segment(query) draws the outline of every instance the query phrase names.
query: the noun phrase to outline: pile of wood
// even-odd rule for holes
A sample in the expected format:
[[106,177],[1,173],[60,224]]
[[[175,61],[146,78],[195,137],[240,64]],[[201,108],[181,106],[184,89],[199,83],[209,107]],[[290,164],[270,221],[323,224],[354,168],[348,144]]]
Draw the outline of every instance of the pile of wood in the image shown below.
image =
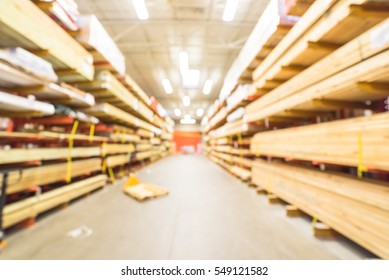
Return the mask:
[[339,174],[319,171],[277,163],[270,163],[260,160],[254,162],[252,173],[252,181],[259,186],[278,196],[282,199],[323,222],[330,227],[383,258],[389,259],[389,240],[388,236],[389,228],[388,220],[389,216],[389,186],[376,182],[357,179]]
[[1,29],[0,36],[0,46],[5,47],[13,47],[17,46],[29,49],[36,50],[35,53],[41,56],[51,63],[63,81],[78,80],[92,80],[94,73],[92,55],[79,44],[49,17],[32,2],[28,0],[2,0],[0,3],[2,10],[0,17],[0,25]]
[[297,159],[357,167],[362,166],[366,169],[374,169],[389,170],[389,152],[386,148],[387,140],[389,136],[389,113],[382,113],[373,115],[369,117],[361,117],[325,123],[259,133],[253,137],[251,147],[251,153],[258,155],[269,155],[267,156]]
[[[389,2],[380,0],[347,0],[307,1],[291,0],[287,9],[290,15],[303,15],[286,35],[251,69],[245,73],[253,79],[247,79],[214,103],[208,112],[208,123],[205,127],[204,150],[210,159],[231,172],[244,174],[239,169],[251,170],[251,182],[273,195],[281,198],[383,258],[389,258],[387,231],[388,209],[387,205],[389,166],[386,144],[389,118],[387,107],[389,76]],[[270,163],[263,160],[276,159],[284,163]],[[227,110],[220,123],[220,109]],[[374,178],[375,181],[366,181],[363,177]]]
[[0,178],[7,183],[6,193],[0,194],[6,198],[6,205],[3,212],[4,220],[3,227],[10,227],[93,191],[105,185],[108,175],[113,184],[116,176],[131,168],[151,162],[169,154],[174,122],[152,106],[152,100],[125,72],[125,59],[112,39],[94,16],[80,16],[75,1],[0,0],[0,124]]
[[39,214],[53,208],[69,202],[76,198],[102,187],[106,184],[107,175],[98,175],[62,187],[24,200],[7,205],[3,211],[3,224],[4,228],[7,228],[29,218],[34,218]]

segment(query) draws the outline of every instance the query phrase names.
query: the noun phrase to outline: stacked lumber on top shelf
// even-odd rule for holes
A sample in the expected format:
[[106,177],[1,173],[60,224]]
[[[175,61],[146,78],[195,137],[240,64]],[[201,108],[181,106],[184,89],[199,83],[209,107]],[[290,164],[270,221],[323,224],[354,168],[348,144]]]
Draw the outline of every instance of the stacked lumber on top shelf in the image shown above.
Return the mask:
[[33,0],[36,5],[43,11],[48,15],[58,24],[63,28],[68,31],[77,31],[79,28],[77,24],[79,19],[79,14],[78,7],[74,0]]
[[253,89],[254,92],[264,88],[272,90],[284,82],[331,53],[339,47],[348,42],[387,18],[389,14],[389,4],[387,1],[373,0],[342,0],[338,1],[316,1],[305,15],[266,58],[253,73],[254,84]]
[[288,32],[299,18],[289,16],[285,14],[285,9],[283,1],[275,0],[270,0],[266,8],[257,23],[247,41],[238,56],[233,63],[225,77],[224,84],[221,91],[223,98],[227,97],[236,87],[239,83],[243,84],[252,82],[251,74],[269,53]]
[[389,41],[381,40],[389,26],[389,19],[380,24],[343,46],[295,77],[246,107],[248,122],[279,114],[288,109],[320,111],[325,110],[333,110],[343,106],[352,108],[356,106],[355,102],[360,102],[359,108],[367,107],[364,102],[378,100],[387,97],[386,85],[389,81],[389,75],[387,69],[389,63],[388,59]]
[[252,73],[261,63],[266,57],[290,30],[294,26],[298,19],[299,18],[288,16],[285,12],[285,5],[283,1],[271,0],[262,15],[242,50],[238,58],[241,64],[245,60],[245,71],[240,76],[238,81],[243,84],[252,82]]
[[3,227],[8,228],[28,218],[34,218],[38,215],[46,211],[71,201],[76,198],[102,187],[106,184],[107,179],[106,175],[97,175],[62,187],[57,189],[51,190],[37,196],[31,197],[24,200],[6,205],[3,211]]
[[302,17],[305,13],[315,1],[313,0],[285,0],[286,8],[287,11],[286,12],[288,15]]
[[83,111],[97,117],[109,123],[120,123],[128,126],[135,127],[139,127],[149,131],[154,132],[158,134],[162,133],[162,131],[154,126],[144,121],[139,119],[128,113],[107,103],[102,103],[104,104],[99,104],[89,109]]
[[129,75],[125,75],[119,79],[124,86],[128,89],[141,101],[146,105],[149,106],[151,103],[150,97],[137,85]]
[[4,48],[0,49],[0,78],[1,86],[7,87],[22,86],[37,86],[45,83],[56,82],[58,78],[53,69],[51,64],[43,59],[21,48],[15,47],[10,48]]
[[112,38],[110,37],[108,33],[99,21],[95,15],[81,15],[77,23],[80,28],[79,32],[77,32],[75,38],[79,42],[93,55],[94,65],[96,71],[104,70],[108,70],[115,74],[124,75],[125,73],[125,59],[123,55]]
[[50,62],[53,66],[57,73],[63,81],[76,80],[92,80],[94,75],[93,62],[93,57],[77,42],[59,26],[54,22],[43,12],[29,0],[1,0],[0,4],[2,11],[0,17],[0,46],[5,47],[14,47],[18,46],[33,51]]
[[293,128],[269,131],[256,134],[251,141],[251,153],[258,155],[270,155],[276,157],[290,158],[357,167],[361,165],[368,169],[372,169],[389,170],[389,151],[387,148],[387,139],[389,136],[389,113],[382,113],[366,117],[355,118]]
[[292,166],[274,162],[270,163],[258,159],[253,165],[252,174],[252,182],[278,196],[282,199],[321,221],[330,227],[376,254],[382,258],[389,259],[389,226],[388,222],[389,216],[389,185],[369,180],[357,179],[339,174]]
[[96,74],[95,79],[91,82],[83,82],[77,83],[77,87],[93,94],[98,101],[103,102],[107,102],[124,110],[129,111],[133,114],[146,120],[149,122],[153,122],[153,113],[151,109],[141,102],[121,83],[119,81],[113,74],[108,71],[101,71]]

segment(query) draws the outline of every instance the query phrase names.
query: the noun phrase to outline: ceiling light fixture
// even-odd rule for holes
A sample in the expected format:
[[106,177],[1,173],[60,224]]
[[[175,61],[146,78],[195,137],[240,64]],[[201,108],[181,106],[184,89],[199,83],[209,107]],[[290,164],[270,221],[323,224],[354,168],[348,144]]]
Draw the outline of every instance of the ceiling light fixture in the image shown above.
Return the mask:
[[179,108],[175,108],[174,110],[174,114],[178,117],[182,116],[181,115],[181,110]]
[[184,96],[183,99],[183,104],[185,107],[189,107],[190,105],[190,101],[191,101],[189,96]]
[[200,108],[198,108],[196,112],[196,114],[198,117],[202,117],[204,113],[204,109]]
[[165,91],[167,94],[171,94],[173,93],[173,89],[171,84],[169,80],[167,79],[163,79],[162,82],[163,87]]
[[211,80],[206,80],[205,84],[204,85],[203,92],[205,95],[209,95],[211,92],[213,84],[213,81]]
[[200,70],[192,69],[188,69],[186,73],[183,76],[183,84],[185,88],[196,88],[199,86],[200,80]]
[[189,64],[188,53],[184,51],[182,51],[179,53],[179,57],[180,71],[182,75],[185,75],[189,69]]
[[194,119],[188,118],[190,119],[186,118],[184,118],[180,120],[180,123],[183,124],[188,125],[192,125],[196,124],[196,120]]
[[140,20],[146,20],[150,17],[149,16],[146,5],[144,1],[145,0],[132,0],[133,5],[135,9],[137,15]]
[[223,20],[226,21],[232,21],[234,18],[237,8],[239,1],[240,0],[227,0],[226,3],[225,9],[223,15]]

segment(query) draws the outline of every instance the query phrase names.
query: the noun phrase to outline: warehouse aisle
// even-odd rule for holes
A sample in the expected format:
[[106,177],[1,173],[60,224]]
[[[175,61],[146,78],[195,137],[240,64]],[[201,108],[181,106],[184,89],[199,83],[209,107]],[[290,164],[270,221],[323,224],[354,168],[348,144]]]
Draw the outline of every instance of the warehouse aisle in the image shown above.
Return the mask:
[[80,200],[64,210],[54,212],[39,220],[34,228],[15,232],[8,237],[9,245],[0,257],[2,259],[339,259],[349,259],[370,258],[369,254],[342,239],[335,241],[321,241],[312,237],[309,223],[302,218],[286,218],[282,205],[268,205],[265,197],[257,195],[254,190],[249,188],[201,155],[182,155],[169,157],[145,168],[137,174],[142,181],[155,183],[170,190],[169,196],[140,203],[122,194],[120,184],[107,188],[85,199]]

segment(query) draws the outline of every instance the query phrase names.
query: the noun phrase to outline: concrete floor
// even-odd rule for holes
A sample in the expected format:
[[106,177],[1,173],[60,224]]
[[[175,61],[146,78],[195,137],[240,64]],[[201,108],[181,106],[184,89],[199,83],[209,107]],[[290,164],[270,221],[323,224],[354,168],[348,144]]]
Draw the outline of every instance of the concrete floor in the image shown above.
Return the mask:
[[343,238],[335,240],[320,240],[312,237],[309,220],[302,218],[287,218],[283,205],[269,205],[265,196],[261,196],[203,156],[197,155],[183,155],[168,157],[149,166],[137,173],[142,181],[156,184],[170,189],[170,194],[166,197],[140,203],[121,193],[121,182],[74,203],[66,209],[55,211],[41,218],[33,228],[14,232],[8,236],[8,246],[0,256],[0,259],[355,259],[372,258],[370,254]]

